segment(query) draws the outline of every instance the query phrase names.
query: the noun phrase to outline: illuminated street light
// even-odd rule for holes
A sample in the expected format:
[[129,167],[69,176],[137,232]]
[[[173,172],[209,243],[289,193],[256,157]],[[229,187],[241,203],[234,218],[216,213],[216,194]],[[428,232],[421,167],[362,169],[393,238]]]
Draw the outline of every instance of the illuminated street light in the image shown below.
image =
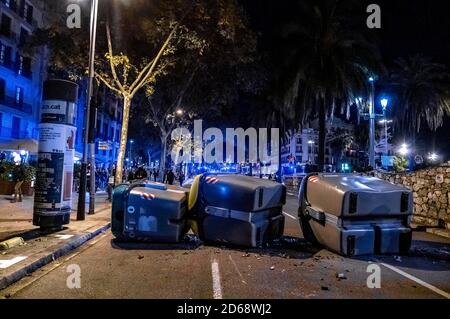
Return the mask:
[[404,156],[408,154],[409,152],[408,145],[406,144],[402,144],[399,150],[398,151],[400,155]]
[[438,155],[435,153],[431,153],[428,158],[428,159],[432,161],[436,161],[438,159]]
[[176,114],[180,116],[183,115],[184,111],[182,109],[178,109],[176,112]]

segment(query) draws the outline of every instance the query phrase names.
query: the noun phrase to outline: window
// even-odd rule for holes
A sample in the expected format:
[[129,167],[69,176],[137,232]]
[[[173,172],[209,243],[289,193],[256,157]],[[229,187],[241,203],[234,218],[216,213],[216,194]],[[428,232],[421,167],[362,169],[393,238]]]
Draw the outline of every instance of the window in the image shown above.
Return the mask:
[[103,125],[103,131],[102,133],[103,135],[105,141],[108,137],[107,134],[108,136],[108,124],[106,123],[104,124]]
[[3,101],[5,99],[5,95],[6,81],[4,79],[0,79],[0,101]]
[[22,106],[23,104],[24,93],[24,89],[22,87],[18,87],[17,85],[16,89],[15,98],[15,104],[18,106]]
[[11,137],[14,138],[19,138],[20,132],[20,127],[21,119],[17,117],[13,116],[12,126]]
[[29,33],[26,29],[22,28],[21,29],[19,41],[19,44],[22,45],[25,43],[29,35]]
[[8,67],[10,66],[11,58],[11,47],[9,47],[3,44],[0,44],[0,64],[1,64]]
[[120,139],[120,132],[117,128],[116,132],[116,136],[115,139],[118,143]]
[[1,19],[0,32],[1,34],[6,36],[9,37],[11,36],[11,25],[12,21],[10,17],[4,14],[3,13]]
[[30,24],[32,24],[33,20],[33,12],[34,8],[30,4],[25,1],[24,0],[23,9],[22,17],[26,19],[26,21]]
[[113,141],[114,139],[114,129],[115,128],[111,127],[110,132],[110,140]]
[[16,8],[16,1],[14,0],[2,0],[2,1],[5,5],[7,7],[11,9],[11,10],[15,10]]

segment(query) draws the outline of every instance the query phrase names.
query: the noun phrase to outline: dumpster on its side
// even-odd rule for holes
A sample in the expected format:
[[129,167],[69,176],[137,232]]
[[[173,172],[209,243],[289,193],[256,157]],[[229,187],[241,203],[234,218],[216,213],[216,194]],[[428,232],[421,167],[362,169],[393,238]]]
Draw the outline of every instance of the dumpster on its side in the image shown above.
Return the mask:
[[375,254],[402,254],[409,251],[412,235],[409,223],[413,213],[413,198],[410,190],[373,177],[361,176],[349,174],[310,174],[303,179],[299,192],[299,215],[300,225],[305,239],[314,244],[320,244],[331,250],[340,254],[349,256]]

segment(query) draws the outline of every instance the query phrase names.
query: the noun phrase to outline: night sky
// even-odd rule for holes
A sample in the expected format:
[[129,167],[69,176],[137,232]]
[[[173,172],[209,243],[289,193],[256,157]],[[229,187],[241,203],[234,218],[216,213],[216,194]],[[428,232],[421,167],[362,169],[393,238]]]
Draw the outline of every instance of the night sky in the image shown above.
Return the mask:
[[[364,1],[362,7],[366,8],[368,4],[375,3],[380,5],[382,13],[382,28],[375,31],[384,62],[387,67],[391,66],[394,60],[400,57],[408,57],[419,53],[432,58],[436,62],[446,64],[450,69],[450,0],[435,0],[431,1],[421,0],[386,0]],[[295,18],[295,2],[300,0],[286,0],[282,1],[266,0],[241,0],[248,15],[251,25],[260,34],[260,50],[270,50],[274,46],[273,37],[274,30],[280,26],[286,18]],[[450,158],[450,118],[446,117],[444,126],[435,133],[423,129],[418,137],[418,142],[427,141],[423,144],[435,144],[440,146],[435,149],[442,154],[447,154],[447,158]],[[363,20],[369,15],[363,10],[362,15]],[[360,22],[365,24],[365,19]]]

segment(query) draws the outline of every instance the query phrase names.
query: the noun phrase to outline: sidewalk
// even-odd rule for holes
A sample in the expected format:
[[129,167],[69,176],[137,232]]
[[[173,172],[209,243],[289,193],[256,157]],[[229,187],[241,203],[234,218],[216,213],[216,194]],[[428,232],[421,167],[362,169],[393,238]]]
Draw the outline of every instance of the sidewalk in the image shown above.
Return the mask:
[[[32,224],[33,206],[33,197],[25,197],[23,202],[19,203],[10,203],[11,196],[0,196],[0,242],[16,236],[21,237],[25,240],[25,245],[14,247],[5,251],[0,251],[0,290],[20,279],[41,267],[77,248],[90,239],[109,229],[110,225],[110,210],[111,204],[106,200],[107,196],[104,192],[96,194],[96,213],[93,215],[86,215],[85,221],[76,221],[77,194],[72,204],[71,222],[60,231],[51,233],[45,233],[40,231],[40,229]],[[86,212],[88,212],[88,203],[86,206]]]

